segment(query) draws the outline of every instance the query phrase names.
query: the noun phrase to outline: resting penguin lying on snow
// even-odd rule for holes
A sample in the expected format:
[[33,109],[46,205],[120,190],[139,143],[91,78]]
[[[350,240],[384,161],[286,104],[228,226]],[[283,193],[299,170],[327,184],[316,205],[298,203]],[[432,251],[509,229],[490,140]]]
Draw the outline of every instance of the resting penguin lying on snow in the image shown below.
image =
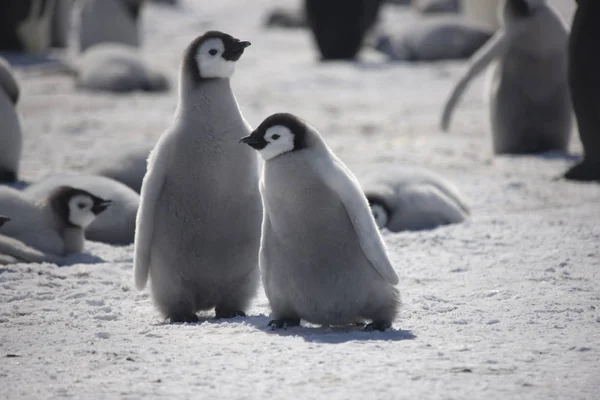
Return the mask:
[[541,0],[505,0],[500,9],[503,15],[503,26],[470,60],[468,69],[456,85],[444,108],[441,124],[443,131],[448,129],[452,113],[460,98],[472,78],[484,70],[491,61],[497,59],[491,83],[486,89],[491,101],[490,108],[494,153],[499,154],[507,153],[512,154],[539,153],[549,151],[566,151],[572,128],[572,111],[567,80],[567,31],[559,16]]
[[138,193],[141,193],[141,187],[144,176],[147,170],[147,159],[154,145],[149,146],[143,146],[123,149],[121,148],[113,150],[105,156],[100,157],[92,162],[91,166],[87,168],[86,172],[90,174],[103,176],[111,178],[124,184]]
[[436,17],[424,18],[409,26],[403,28],[398,32],[386,32],[379,34],[375,41],[375,49],[388,56],[393,61],[430,61],[468,58],[484,44],[492,36],[493,31],[485,26],[470,22],[459,16]]
[[5,223],[10,221],[10,218],[0,214],[0,265],[5,265],[26,262],[34,262],[38,263],[47,262],[58,264],[60,261],[60,257],[49,254],[45,254],[29,246],[18,240],[2,234],[2,227]]
[[19,117],[15,108],[20,94],[19,87],[7,61],[0,56],[0,183],[16,181],[17,177],[21,154],[22,142],[22,138]]
[[26,188],[23,192],[27,197],[34,201],[45,197],[54,190],[61,186],[69,186],[87,191],[103,198],[111,198],[111,206],[97,217],[85,230],[85,237],[90,240],[113,244],[128,244],[133,243],[135,227],[135,220],[139,202],[139,195],[131,189],[121,183],[106,177],[72,173],[63,173],[48,176]]
[[468,218],[469,210],[459,192],[450,182],[427,170],[406,168],[397,168],[387,171],[378,171],[364,176],[361,180],[361,185],[369,202],[375,220],[379,228],[385,227],[392,232],[407,230],[431,229],[441,225],[458,223]]
[[377,18],[383,0],[305,0],[305,7],[308,23],[323,60],[340,59],[354,59],[360,49],[365,35]]
[[11,222],[2,227],[2,234],[18,240],[46,254],[57,256],[64,256],[68,254],[81,252],[84,247],[84,229],[92,223],[98,214],[102,213],[109,205],[111,201],[102,199],[86,191],[66,186],[62,186],[49,193],[46,197],[36,202],[31,201],[24,193],[8,187],[0,187],[0,210],[11,218]]
[[594,0],[578,0],[578,5],[573,22],[569,44],[569,86],[580,137],[584,150],[584,160],[565,173],[565,178],[585,181],[600,180],[600,55],[598,51],[598,39],[600,35],[600,1]]

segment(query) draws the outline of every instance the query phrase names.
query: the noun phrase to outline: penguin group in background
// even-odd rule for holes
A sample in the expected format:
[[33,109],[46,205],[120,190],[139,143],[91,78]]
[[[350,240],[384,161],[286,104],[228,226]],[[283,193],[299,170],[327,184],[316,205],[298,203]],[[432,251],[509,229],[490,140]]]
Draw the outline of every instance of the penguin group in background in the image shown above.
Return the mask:
[[370,206],[376,222],[379,228],[386,228],[393,232],[408,230],[414,230],[431,229],[442,225],[460,223],[469,217],[470,212],[465,200],[452,183],[428,170],[402,167],[398,168],[378,169],[376,173],[368,174],[361,177],[360,181]]
[[374,48],[385,55],[392,61],[420,61],[429,62],[433,61],[465,59],[471,56],[488,41],[494,32],[486,26],[468,21],[462,17],[455,15],[424,18],[417,21],[396,31],[388,29],[378,34],[374,43]]
[[383,0],[305,0],[305,10],[308,23],[322,60],[350,60],[356,57],[362,46],[365,35],[376,21]]
[[140,290],[144,288],[149,277],[153,300],[161,314],[173,322],[198,322],[197,311],[215,309],[216,319],[243,316],[257,290],[259,281],[258,260],[262,212],[258,181],[258,156],[248,148],[238,144],[240,139],[250,133],[250,127],[241,114],[230,81],[236,63],[250,44],[219,31],[208,31],[191,42],[185,51],[181,65],[179,99],[172,126],[160,138],[149,158],[148,169],[143,181],[135,234],[134,265],[135,286]]
[[261,190],[264,212],[260,250],[260,267],[264,289],[272,309],[272,321],[268,324],[275,329],[299,325],[301,320],[322,325],[347,325],[369,321],[365,330],[384,330],[392,326],[400,305],[397,275],[389,260],[382,240],[360,185],[350,170],[330,150],[317,130],[291,114],[282,113],[269,116],[248,136],[241,141],[257,150],[265,162],[261,179]]
[[564,24],[554,10],[548,6],[544,0],[507,0],[502,5],[503,25],[490,40],[470,59],[468,68],[454,88],[444,107],[441,123],[442,130],[448,130],[452,114],[462,94],[472,79],[485,69],[492,61],[496,61],[486,91],[490,101],[490,116],[493,140],[493,149],[496,154],[527,154],[554,151],[567,152],[572,126],[572,110],[567,79],[567,44],[568,34]]
[[18,114],[16,108],[20,93],[20,89],[16,79],[8,63],[4,58],[0,57],[0,183],[9,183],[17,181],[22,148],[22,136],[21,127]]
[[600,180],[600,55],[598,51],[598,38],[600,38],[600,2],[592,0],[577,0],[578,6],[573,20],[569,42],[568,53],[568,77],[570,92],[577,123],[580,138],[584,151],[583,160],[563,174],[567,179],[585,181]]
[[138,90],[152,92],[161,92],[168,91],[170,87],[169,81],[164,74],[148,65],[141,56],[138,48],[141,44],[139,22],[144,0],[84,0],[79,13],[79,32],[78,41],[79,49],[82,53],[78,61],[76,83],[79,88],[95,91],[105,91],[117,93],[124,93]]
[[117,245],[125,245],[133,243],[137,210],[139,205],[139,195],[130,188],[121,183],[106,177],[71,172],[69,173],[59,173],[50,175],[32,184],[23,190],[24,195],[33,201],[47,197],[49,193],[62,186],[67,186],[84,190],[102,198],[111,199],[111,206],[105,211],[98,215],[95,219],[85,230],[85,239]]
[[[0,186],[0,210],[12,220],[1,228],[2,235],[13,238],[45,254],[57,257],[61,257],[73,253],[80,253],[84,247],[84,230],[93,222],[97,215],[103,212],[110,204],[110,200],[105,200],[86,191],[66,186],[62,186],[57,188],[44,197],[35,202],[31,200],[23,193],[15,189]],[[6,254],[6,248],[2,252]]]

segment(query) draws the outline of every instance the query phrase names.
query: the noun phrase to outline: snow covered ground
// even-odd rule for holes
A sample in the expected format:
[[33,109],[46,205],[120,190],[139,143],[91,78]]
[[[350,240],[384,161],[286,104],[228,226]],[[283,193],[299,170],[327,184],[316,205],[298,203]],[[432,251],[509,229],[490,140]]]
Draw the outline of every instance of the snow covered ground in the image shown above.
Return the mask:
[[[423,65],[386,64],[375,53],[365,50],[362,62],[319,64],[307,31],[264,30],[260,25],[266,8],[292,0],[187,0],[179,10],[151,5],[144,11],[145,57],[168,73],[175,88],[181,52],[191,39],[208,29],[220,29],[252,43],[240,62],[232,84],[245,117],[254,127],[273,112],[288,111],[307,119],[321,131],[332,148],[359,176],[369,170],[408,165],[426,167],[452,180],[468,198],[473,212],[469,222],[423,232],[385,233],[385,239],[398,272],[404,306],[391,331],[371,333],[307,326],[274,333],[266,329],[269,309],[265,294],[258,295],[248,318],[219,322],[208,318],[200,324],[166,325],[154,309],[147,292],[137,292],[132,283],[132,246],[114,247],[88,241],[86,255],[73,257],[73,266],[15,265],[0,270],[0,399],[66,398],[176,398],[483,399],[600,399],[600,185],[553,181],[573,160],[563,157],[492,157],[481,78],[467,94],[448,135],[437,129],[440,108],[462,66],[458,62]],[[25,138],[22,174],[28,182],[59,170],[84,168],[94,158],[120,146],[153,142],[169,124],[176,105],[176,90],[164,95],[137,94],[121,96],[77,92],[70,77],[18,71],[22,92],[21,112]],[[409,13],[385,9],[387,22],[413,18]],[[577,134],[573,134],[572,154],[582,152]]]

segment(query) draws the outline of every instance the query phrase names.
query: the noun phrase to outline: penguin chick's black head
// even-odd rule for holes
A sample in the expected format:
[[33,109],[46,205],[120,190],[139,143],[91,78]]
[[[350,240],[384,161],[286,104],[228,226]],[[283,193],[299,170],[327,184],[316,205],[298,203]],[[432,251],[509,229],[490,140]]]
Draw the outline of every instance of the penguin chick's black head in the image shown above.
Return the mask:
[[10,221],[10,218],[7,217],[3,215],[0,215],[0,227],[2,227],[6,222]]
[[54,211],[65,224],[78,227],[85,228],[91,224],[97,215],[106,210],[112,201],[103,199],[84,190],[75,188],[68,186],[60,186],[51,192],[48,197],[48,201]]
[[521,17],[526,17],[530,16],[533,12],[533,5],[527,0],[506,0],[507,4],[506,5],[514,16]]
[[271,115],[267,118],[248,136],[241,139],[240,142],[246,144],[259,151],[264,160],[268,160],[286,152],[301,150],[306,147],[306,134],[307,128],[305,122],[293,115],[288,113],[279,113]]
[[198,82],[207,79],[230,78],[234,71],[234,65],[241,57],[246,47],[250,46],[250,42],[237,39],[228,34],[218,31],[209,31],[204,34],[196,38],[187,48],[184,54],[184,66],[194,81]]

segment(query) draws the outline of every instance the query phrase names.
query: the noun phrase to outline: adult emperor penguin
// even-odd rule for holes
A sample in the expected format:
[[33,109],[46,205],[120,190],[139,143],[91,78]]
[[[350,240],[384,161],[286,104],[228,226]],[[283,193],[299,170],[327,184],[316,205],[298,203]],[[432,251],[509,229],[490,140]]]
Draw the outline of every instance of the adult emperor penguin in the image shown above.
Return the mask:
[[0,56],[0,144],[0,183],[13,182],[17,180],[22,147],[22,138],[20,122],[16,107],[20,94],[20,89],[7,61]]
[[584,150],[584,159],[566,172],[564,176],[568,179],[585,181],[600,180],[600,54],[598,54],[598,38],[600,34],[600,26],[596,24],[600,21],[600,1],[588,0],[577,0],[578,6],[573,20],[569,42],[569,86],[580,137]]
[[111,202],[98,197],[86,191],[66,186],[62,186],[55,189],[46,196],[36,202],[32,201],[21,192],[9,187],[0,187],[0,210],[11,217],[11,222],[2,227],[2,234],[16,239],[42,252],[59,256],[81,252],[84,247],[84,231],[87,226],[94,221],[95,217],[106,209]]
[[217,318],[242,317],[256,291],[259,279],[258,256],[262,211],[258,182],[258,157],[252,150],[236,143],[251,130],[241,113],[229,82],[236,63],[250,44],[218,31],[209,31],[192,41],[185,51],[180,73],[179,101],[172,126],[161,136],[148,161],[148,171],[142,184],[140,206],[137,217],[135,240],[134,265],[135,284],[139,290],[144,288],[149,277],[154,301],[160,312],[172,322],[198,322],[197,311],[214,309]]
[[468,68],[455,87],[444,108],[441,123],[442,130],[448,130],[452,113],[469,82],[493,60],[497,61],[486,90],[490,98],[491,125],[493,138],[493,147],[496,154],[515,154],[538,153],[549,151],[567,151],[572,128],[572,110],[567,79],[567,30],[560,17],[542,0],[504,0],[499,9],[503,16],[503,25],[481,49],[471,57]]
[[141,46],[139,19],[140,13],[143,6],[144,0],[82,0],[79,10],[79,19],[78,23],[79,27],[78,37],[79,51],[82,52],[95,44],[108,42],[119,43],[135,47]]
[[261,189],[264,211],[260,252],[260,263],[263,285],[272,309],[272,321],[268,324],[275,328],[298,325],[301,319],[323,325],[344,325],[370,320],[366,330],[384,330],[390,327],[397,314],[399,306],[398,277],[387,256],[385,247],[359,183],[352,173],[328,147],[316,129],[291,114],[281,113],[268,117],[248,136],[241,140],[258,151],[265,161],[261,182]]

